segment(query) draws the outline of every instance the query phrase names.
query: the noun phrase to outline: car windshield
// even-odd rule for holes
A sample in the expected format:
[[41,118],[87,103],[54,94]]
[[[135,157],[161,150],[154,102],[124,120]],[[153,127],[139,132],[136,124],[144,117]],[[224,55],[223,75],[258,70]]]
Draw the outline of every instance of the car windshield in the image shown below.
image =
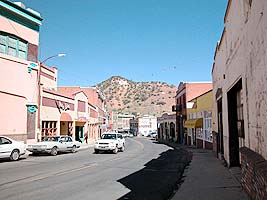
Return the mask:
[[58,137],[43,137],[42,141],[47,141],[45,142],[50,141],[54,141],[52,142],[56,141],[59,141],[60,138]]
[[103,134],[102,137],[102,139],[116,139],[116,134]]

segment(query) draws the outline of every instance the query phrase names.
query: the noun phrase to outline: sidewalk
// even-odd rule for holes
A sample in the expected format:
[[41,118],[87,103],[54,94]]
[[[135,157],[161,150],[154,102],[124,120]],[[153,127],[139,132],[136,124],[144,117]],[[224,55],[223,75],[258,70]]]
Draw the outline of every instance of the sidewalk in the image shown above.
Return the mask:
[[172,145],[176,148],[184,148],[189,151],[192,152],[193,156],[192,160],[187,169],[185,169],[184,176],[184,181],[176,193],[172,198],[172,200],[223,200],[227,199],[236,200],[245,200],[249,199],[243,190],[239,182],[238,176],[239,168],[231,169],[230,170],[222,165],[221,161],[217,159],[214,155],[211,150],[196,149],[184,146]]
[[94,143],[93,142],[89,142],[87,143],[81,143],[81,145],[79,149],[79,150],[83,150],[94,146]]

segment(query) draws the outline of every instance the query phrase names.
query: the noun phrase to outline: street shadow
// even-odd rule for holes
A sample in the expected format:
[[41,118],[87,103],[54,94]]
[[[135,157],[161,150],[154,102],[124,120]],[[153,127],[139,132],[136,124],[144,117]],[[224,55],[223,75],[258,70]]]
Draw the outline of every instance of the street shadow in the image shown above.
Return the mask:
[[183,173],[186,166],[188,166],[192,158],[192,154],[183,149],[175,150],[177,149],[171,149],[165,152],[164,152],[156,159],[154,159],[145,164],[145,168],[119,180],[117,180],[131,191],[118,200],[130,200],[128,199],[137,200],[163,200],[168,199],[172,196],[174,191],[176,191],[183,180]]

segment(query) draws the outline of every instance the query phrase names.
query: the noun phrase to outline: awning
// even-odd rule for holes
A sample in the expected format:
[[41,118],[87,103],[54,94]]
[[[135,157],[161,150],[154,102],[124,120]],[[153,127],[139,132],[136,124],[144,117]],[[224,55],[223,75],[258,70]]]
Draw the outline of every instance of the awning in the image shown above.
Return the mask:
[[190,119],[185,121],[185,127],[188,128],[202,128],[203,126],[203,118],[199,118],[195,119]]
[[60,117],[60,121],[70,122],[73,121],[71,116],[67,113],[65,112],[63,112]]

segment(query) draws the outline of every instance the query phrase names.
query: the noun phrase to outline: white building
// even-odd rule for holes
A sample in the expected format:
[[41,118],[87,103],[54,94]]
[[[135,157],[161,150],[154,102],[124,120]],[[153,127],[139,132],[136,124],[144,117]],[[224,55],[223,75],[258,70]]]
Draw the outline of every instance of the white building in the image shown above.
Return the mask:
[[146,136],[150,133],[152,132],[156,132],[157,130],[157,118],[154,116],[144,115],[143,117],[139,117],[137,118],[138,122],[138,134],[145,136]]

